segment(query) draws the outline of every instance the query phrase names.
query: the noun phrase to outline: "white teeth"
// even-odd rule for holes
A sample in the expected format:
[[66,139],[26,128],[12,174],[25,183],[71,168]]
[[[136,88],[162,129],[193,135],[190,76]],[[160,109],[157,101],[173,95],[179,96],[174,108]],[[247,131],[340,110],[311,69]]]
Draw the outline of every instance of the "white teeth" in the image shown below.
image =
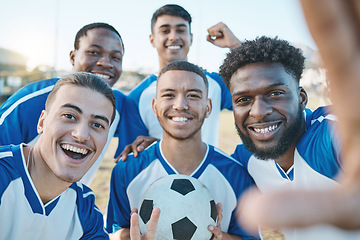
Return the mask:
[[85,155],[89,152],[87,151],[89,150],[85,149],[78,148],[68,144],[64,144],[60,146],[63,148],[63,149],[77,153],[79,153]]
[[254,131],[258,133],[266,133],[270,132],[274,130],[279,126],[277,124],[275,125],[264,128],[254,128]]
[[169,46],[166,48],[174,50],[180,49],[180,46],[176,45],[174,46]]
[[103,79],[109,79],[110,77],[110,76],[102,74],[96,73],[94,73],[94,74]]
[[176,122],[186,122],[188,119],[189,118],[181,117],[173,117],[172,120]]

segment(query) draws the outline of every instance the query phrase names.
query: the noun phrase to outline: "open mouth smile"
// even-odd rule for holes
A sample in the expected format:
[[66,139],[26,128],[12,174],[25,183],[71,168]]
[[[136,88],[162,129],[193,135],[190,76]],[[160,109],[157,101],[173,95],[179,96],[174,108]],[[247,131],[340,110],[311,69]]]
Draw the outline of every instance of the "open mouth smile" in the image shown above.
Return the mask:
[[62,144],[61,147],[66,155],[70,157],[70,158],[77,159],[82,159],[86,157],[91,152],[88,149],[76,147],[72,145],[68,144]]
[[252,127],[253,130],[258,133],[268,133],[273,131],[278,128],[279,124],[275,124],[264,128],[258,128]]
[[185,122],[189,121],[189,118],[183,117],[171,117],[170,119],[175,122]]
[[167,46],[167,48],[173,50],[177,50],[181,49],[181,46],[177,45],[170,45],[172,46]]

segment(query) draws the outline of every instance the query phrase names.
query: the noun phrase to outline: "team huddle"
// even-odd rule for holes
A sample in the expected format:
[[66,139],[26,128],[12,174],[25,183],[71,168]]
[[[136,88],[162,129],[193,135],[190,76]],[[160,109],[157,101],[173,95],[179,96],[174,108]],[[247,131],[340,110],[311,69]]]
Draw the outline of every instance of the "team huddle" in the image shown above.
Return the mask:
[[[112,87],[121,76],[124,46],[121,36],[115,28],[106,23],[91,23],[81,28],[75,36],[74,47],[70,54],[73,73],[57,78],[38,81],[23,87],[0,106],[0,239],[160,239],[156,232],[167,213],[151,204],[150,210],[138,209],[143,202],[143,194],[160,179],[170,176],[185,175],[197,180],[207,188],[212,198],[210,214],[215,221],[205,229],[209,234],[205,239],[263,239],[262,226],[280,227],[286,239],[360,239],[360,227],[358,202],[360,189],[357,179],[360,168],[358,146],[359,113],[350,98],[343,98],[351,88],[358,89],[359,73],[350,69],[359,69],[356,60],[351,61],[346,53],[360,53],[356,47],[360,36],[356,27],[348,29],[349,38],[341,37],[336,24],[327,26],[331,31],[323,31],[326,20],[343,18],[346,8],[340,8],[337,2],[302,0],[304,12],[329,74],[333,105],[312,110],[307,108],[308,96],[301,84],[305,58],[301,50],[283,39],[260,36],[252,40],[240,41],[223,22],[209,28],[207,40],[217,46],[231,49],[219,69],[219,73],[211,73],[188,61],[187,56],[192,42],[191,15],[179,5],[166,4],[152,15],[150,41],[158,53],[160,71],[147,77],[127,95]],[[118,161],[112,170],[108,206],[105,214],[95,206],[95,197],[89,186],[98,170],[113,137],[118,138],[118,144],[114,158]],[[230,157],[218,148],[219,138],[220,113],[224,109],[233,111],[236,129],[242,142]],[[180,229],[174,239],[199,239],[195,226],[190,235]],[[353,51],[335,51],[330,40],[337,39]],[[144,221],[144,210],[146,214],[147,229],[140,231],[139,222]],[[180,185],[181,191],[191,192],[186,185]],[[180,226],[187,230],[193,228],[181,222]],[[340,67],[348,63],[348,74]]]

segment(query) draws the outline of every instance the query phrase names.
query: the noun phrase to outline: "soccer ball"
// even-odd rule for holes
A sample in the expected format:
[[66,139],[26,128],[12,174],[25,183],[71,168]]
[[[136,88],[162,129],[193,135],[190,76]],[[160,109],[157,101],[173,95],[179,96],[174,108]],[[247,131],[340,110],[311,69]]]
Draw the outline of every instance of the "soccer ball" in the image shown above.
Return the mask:
[[147,224],[150,218],[151,213],[154,207],[158,207],[161,211],[158,223],[155,239],[160,240],[164,239],[191,240],[211,240],[212,234],[208,229],[208,225],[215,225],[217,216],[216,205],[207,188],[197,179],[185,175],[177,174],[173,174],[159,179],[149,186],[147,190],[144,194],[140,202],[139,213],[140,219],[139,224],[141,233],[144,234],[147,228]]

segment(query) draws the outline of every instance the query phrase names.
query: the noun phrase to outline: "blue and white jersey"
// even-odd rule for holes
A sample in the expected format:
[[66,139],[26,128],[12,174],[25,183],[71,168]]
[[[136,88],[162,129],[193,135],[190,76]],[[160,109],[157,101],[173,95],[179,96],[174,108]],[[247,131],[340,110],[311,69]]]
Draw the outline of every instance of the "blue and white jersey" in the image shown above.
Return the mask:
[[[328,113],[327,107],[321,107],[313,112],[307,108],[304,112],[306,121],[306,131],[297,144],[294,155],[294,165],[286,172],[273,160],[262,160],[258,159],[250,152],[246,150],[243,144],[238,145],[232,156],[243,164],[253,178],[259,189],[264,192],[277,190],[286,188],[311,190],[332,188],[338,185],[336,179],[340,173],[341,169],[340,152],[340,146],[334,124],[335,116]],[[329,226],[322,225],[304,229],[282,229],[287,240],[320,239],[334,240],[351,239],[360,239],[360,232],[345,231]]]
[[43,204],[26,167],[26,162],[23,155],[23,145],[12,145],[10,146],[0,147],[0,239],[14,240],[23,239],[37,239],[41,240],[45,239],[62,240],[67,239],[71,240],[84,239],[108,239],[108,234],[104,228],[102,212],[97,208],[94,203],[95,197],[92,191],[87,187],[79,182],[74,183],[67,189],[57,197],[45,204]]
[[[209,97],[212,101],[212,111],[209,117],[205,119],[202,128],[202,140],[208,144],[215,146],[218,146],[220,119],[220,114],[221,110],[226,109],[232,110],[232,98],[230,92],[224,83],[221,77],[216,73],[209,73],[205,72],[209,83]],[[129,97],[135,101],[138,107],[140,114],[142,120],[148,130],[150,136],[162,139],[162,128],[154,114],[152,107],[152,100],[156,95],[156,88],[157,76],[153,74],[146,78],[136,87],[129,93]]]
[[[4,104],[0,106],[0,145],[27,143],[31,144],[36,141],[38,136],[37,131],[37,124],[42,111],[45,109],[45,104],[47,97],[58,80],[57,78],[39,81],[32,83],[24,87],[12,95]],[[119,144],[116,151],[115,158],[119,155],[126,145],[131,143],[140,135],[148,135],[147,129],[142,122],[138,111],[134,101],[129,98],[119,91],[114,89],[113,92],[115,96],[116,104],[116,116],[110,128],[109,132],[108,141],[102,153],[94,164],[85,175],[81,181],[86,185],[90,184],[102,160],[112,138],[117,136]]]
[[[132,154],[128,156],[127,161],[117,163],[112,172],[110,188],[110,194],[107,217],[107,231],[114,232],[122,228],[129,228],[130,222],[130,213],[132,208],[139,208],[142,195],[153,182],[162,177],[172,174],[179,174],[176,170],[165,158],[160,148],[162,141],[152,145],[144,151],[140,153],[138,157],[134,158]],[[244,239],[258,239],[255,237],[251,236],[241,229],[237,223],[236,218],[236,211],[237,201],[239,197],[248,187],[253,185],[253,181],[241,164],[218,149],[208,144],[206,156],[194,172],[190,176],[199,179],[209,190],[216,203],[222,203],[223,211],[223,218],[221,222],[221,227],[223,231],[240,236]]]

